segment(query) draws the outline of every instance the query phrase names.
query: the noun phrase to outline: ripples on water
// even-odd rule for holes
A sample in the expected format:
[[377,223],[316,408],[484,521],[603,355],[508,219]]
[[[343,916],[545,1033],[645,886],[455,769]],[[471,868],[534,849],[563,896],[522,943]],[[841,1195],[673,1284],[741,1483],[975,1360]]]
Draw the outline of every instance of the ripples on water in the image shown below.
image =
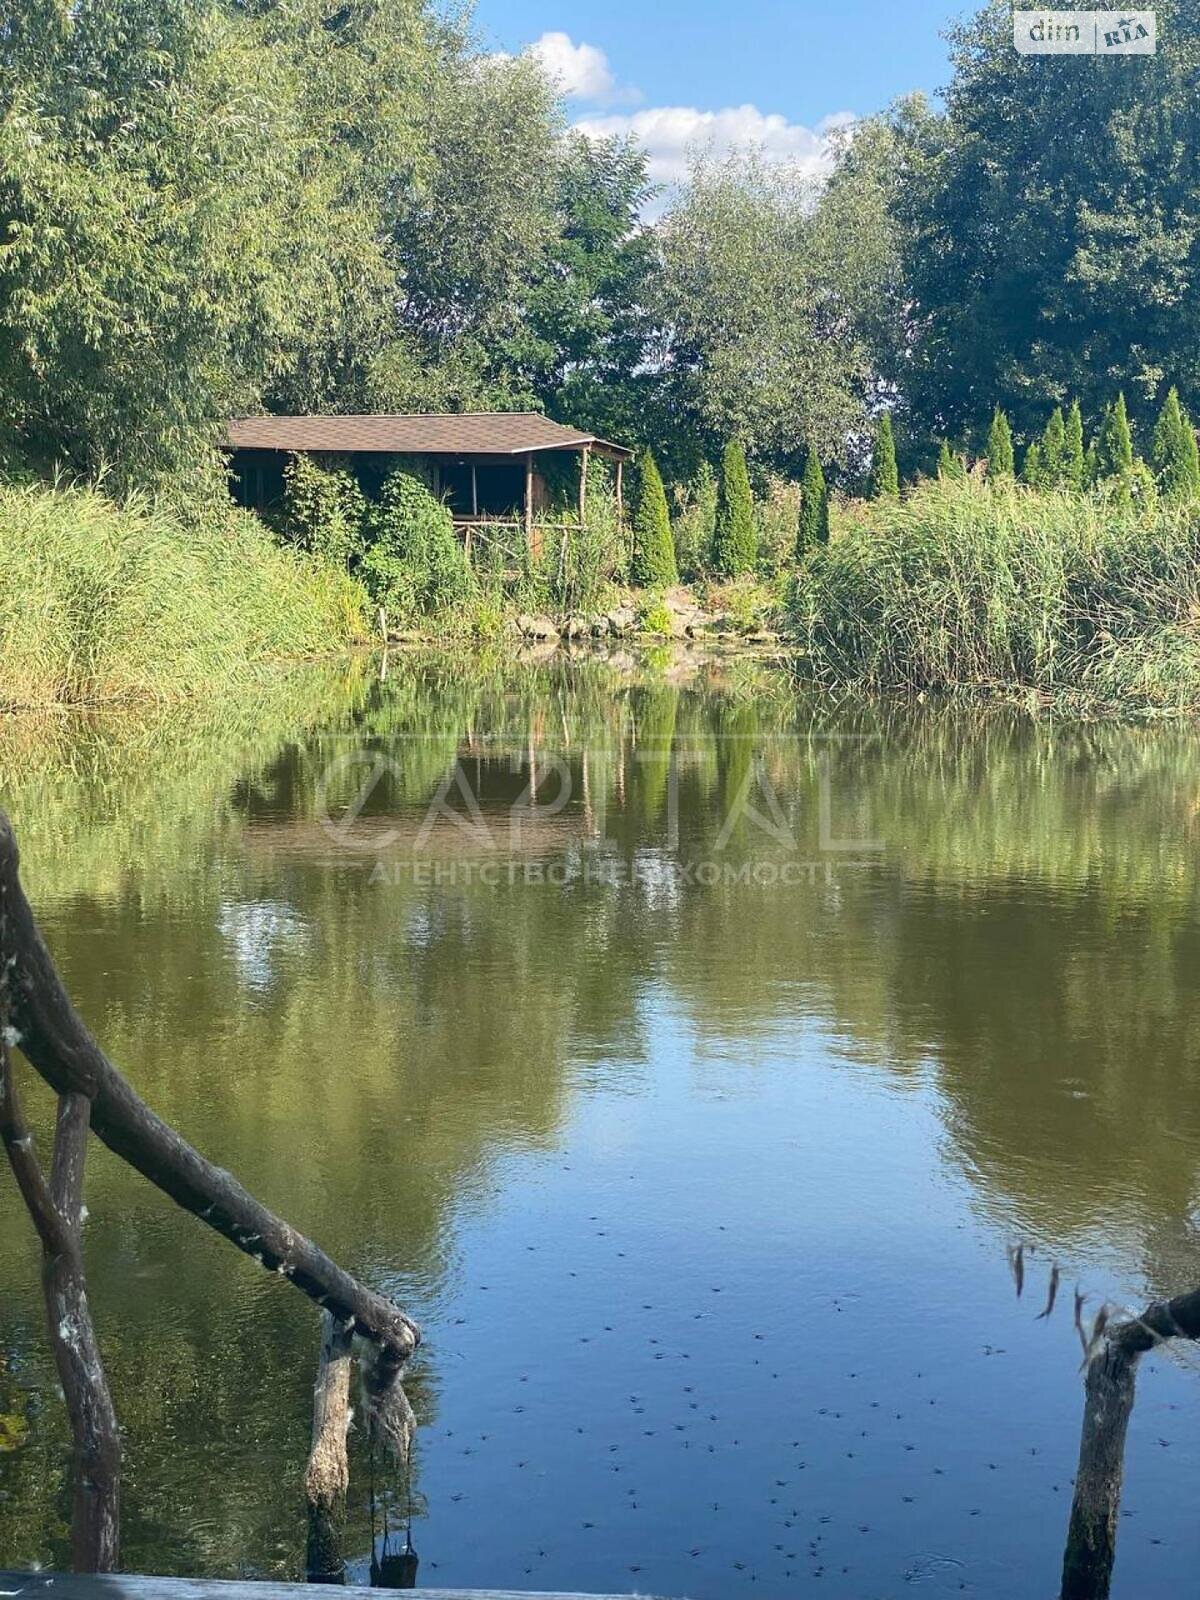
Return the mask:
[[[1080,1399],[1072,1288],[1129,1304],[1200,1281],[1194,1223],[1199,1142],[1196,736],[1184,728],[1062,727],[799,702],[781,679],[733,668],[633,677],[585,663],[499,670],[435,662],[273,688],[237,715],[0,729],[0,789],[23,838],[28,884],[76,1002],[152,1105],[266,1200],[421,1318],[427,1338],[413,1386],[422,1427],[413,1488],[422,1582],[484,1587],[781,1596],[817,1579],[831,1596],[1054,1593],[1077,1447]],[[312,1312],[97,1149],[89,1175],[89,1254],[96,1311],[127,1441],[125,1563],[132,1569],[213,1575],[297,1573],[303,1548],[298,1499],[316,1346]],[[21,1447],[0,1454],[0,1557],[15,1564],[64,1562],[64,1429],[41,1329],[34,1248],[8,1185],[0,1185],[0,1412]],[[1199,1373],[1159,1357],[1147,1366],[1131,1432],[1116,1594],[1189,1584],[1195,1568]],[[370,1541],[363,1453],[355,1462],[353,1536],[362,1574]],[[1004,1248],[1026,1239],[1026,1292],[1016,1301]],[[1053,1261],[1064,1279],[1054,1317],[1037,1322]]]

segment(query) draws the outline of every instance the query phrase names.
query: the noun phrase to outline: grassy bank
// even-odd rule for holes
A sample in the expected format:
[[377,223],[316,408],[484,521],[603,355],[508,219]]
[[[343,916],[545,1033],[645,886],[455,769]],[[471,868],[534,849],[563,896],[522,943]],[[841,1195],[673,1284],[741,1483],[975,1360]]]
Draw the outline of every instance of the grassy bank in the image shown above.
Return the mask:
[[99,703],[146,698],[171,699],[251,681],[273,662],[335,650],[363,633],[364,595],[348,578],[278,544],[256,519],[234,512],[186,526],[149,504],[118,506],[94,489],[0,484],[0,706]]
[[1102,498],[1017,488],[997,489],[971,482],[927,484],[902,502],[875,502],[829,546],[812,553],[797,576],[790,619],[817,680],[887,692],[960,692],[1051,697],[1080,704],[1175,712],[1200,708],[1200,528],[1196,509],[1161,504],[1133,510]]

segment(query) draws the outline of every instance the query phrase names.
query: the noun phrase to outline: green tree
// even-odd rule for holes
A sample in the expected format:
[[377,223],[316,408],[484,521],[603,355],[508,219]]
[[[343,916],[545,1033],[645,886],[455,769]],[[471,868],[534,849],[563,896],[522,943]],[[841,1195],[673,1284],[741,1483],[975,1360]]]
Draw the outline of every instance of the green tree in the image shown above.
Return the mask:
[[652,454],[644,449],[638,460],[637,498],[632,521],[633,543],[630,572],[632,581],[640,586],[654,588],[670,586],[678,581],[675,551],[667,501],[660,473]]
[[962,481],[966,475],[966,464],[963,456],[952,448],[948,441],[941,440],[937,461],[937,475],[940,481]]
[[711,562],[714,572],[723,577],[734,577],[753,570],[756,561],[757,547],[752,495],[744,449],[738,441],[732,441],[725,447],[719,483],[718,503]]
[[1196,433],[1186,412],[1180,403],[1177,389],[1172,385],[1154,428],[1151,452],[1151,462],[1159,489],[1167,497],[1179,499],[1194,499],[1200,492],[1200,452],[1197,447]]
[[800,468],[796,440],[812,441],[827,462],[841,457],[850,435],[864,420],[864,398],[872,371],[865,319],[883,295],[878,279],[887,250],[880,240],[887,229],[881,198],[842,189],[817,206],[812,184],[791,167],[771,165],[755,154],[700,159],[659,226],[663,259],[653,306],[662,344],[663,398],[677,432],[694,435],[706,453],[714,454],[729,437],[753,440],[756,460],[792,475]]
[[1099,479],[1112,478],[1128,482],[1132,475],[1134,460],[1132,439],[1123,391],[1114,404],[1106,408],[1097,441],[1096,470]]
[[816,449],[810,449],[802,480],[800,509],[795,557],[800,560],[811,549],[829,542],[829,507],[826,481]]
[[1027,446],[1022,467],[1022,482],[1031,487],[1043,487],[1050,481],[1045,467],[1042,446],[1038,441],[1034,440]]
[[896,499],[899,495],[899,477],[891,415],[886,410],[878,418],[875,429],[869,490],[869,497],[873,499],[881,498]]
[[989,480],[995,482],[1011,479],[1014,473],[1014,452],[1011,428],[1007,416],[998,406],[994,411],[988,434],[986,454]]
[[1088,471],[1085,455],[1082,416],[1079,402],[1075,399],[1070,407],[1066,421],[1061,477],[1064,486],[1078,491],[1084,488],[1088,480]]
[[884,157],[890,210],[898,229],[908,337],[883,375],[901,387],[917,433],[966,432],[977,414],[979,394],[992,395],[1024,437],[1040,426],[1047,399],[1077,393],[1087,413],[1097,415],[1110,387],[1124,387],[1130,397],[1149,393],[1164,370],[1174,372],[1185,402],[1200,396],[1200,296],[1193,267],[1200,234],[1200,190],[1194,182],[1198,127],[1194,77],[1200,58],[1196,11],[1190,4],[1170,8],[1179,48],[1150,57],[1138,75],[1074,72],[1067,59],[1049,60],[1036,72],[1013,50],[1011,9],[992,0],[950,32],[951,79],[938,112],[916,98],[900,104],[886,119],[896,147]]
[[1067,438],[1066,426],[1061,407],[1057,405],[1051,414],[1042,436],[1039,453],[1042,479],[1048,487],[1059,487],[1063,486]]

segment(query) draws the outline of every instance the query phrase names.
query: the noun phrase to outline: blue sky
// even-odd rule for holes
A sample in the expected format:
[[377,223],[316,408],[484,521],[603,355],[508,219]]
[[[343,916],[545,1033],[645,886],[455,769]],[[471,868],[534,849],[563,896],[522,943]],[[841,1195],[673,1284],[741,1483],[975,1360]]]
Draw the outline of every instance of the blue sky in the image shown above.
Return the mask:
[[655,175],[666,182],[680,175],[686,145],[711,141],[721,147],[754,141],[779,157],[819,167],[824,136],[832,122],[875,111],[911,88],[934,93],[948,77],[942,29],[965,8],[951,0],[866,0],[823,7],[792,0],[582,0],[476,0],[475,23],[487,47],[514,52],[535,45],[563,84],[573,120],[602,132],[631,131],[648,146]]

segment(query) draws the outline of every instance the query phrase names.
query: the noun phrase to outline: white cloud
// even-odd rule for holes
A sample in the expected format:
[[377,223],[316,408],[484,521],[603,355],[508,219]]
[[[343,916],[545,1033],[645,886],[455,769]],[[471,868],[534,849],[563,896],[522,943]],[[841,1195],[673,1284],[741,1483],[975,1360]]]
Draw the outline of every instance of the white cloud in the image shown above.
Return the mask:
[[557,83],[563,96],[598,102],[610,101],[616,93],[616,84],[605,53],[597,47],[587,43],[575,44],[567,33],[560,31],[547,31],[529,47],[529,53],[539,60],[549,76]]
[[630,136],[645,148],[649,157],[649,174],[653,181],[671,188],[687,179],[692,152],[708,148],[718,157],[756,146],[768,161],[785,162],[816,178],[824,174],[830,166],[833,134],[856,120],[851,112],[839,112],[825,118],[813,128],[790,122],[779,113],[764,113],[751,104],[706,112],[692,107],[655,107],[630,113],[585,117],[575,124],[588,137]]

